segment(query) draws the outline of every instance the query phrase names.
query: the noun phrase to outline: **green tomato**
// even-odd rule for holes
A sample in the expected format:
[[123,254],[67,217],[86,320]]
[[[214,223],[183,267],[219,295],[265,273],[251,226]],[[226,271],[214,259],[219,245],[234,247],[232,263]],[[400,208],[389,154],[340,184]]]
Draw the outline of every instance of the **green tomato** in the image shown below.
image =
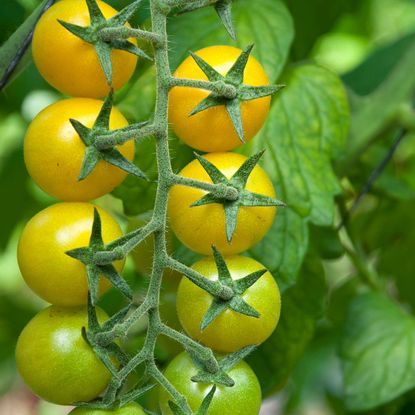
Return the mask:
[[[82,337],[81,329],[88,326],[87,313],[86,307],[70,308],[64,308],[56,306],[50,306],[39,313],[26,325],[19,337],[16,348],[16,360],[18,369],[25,382],[37,395],[46,400],[57,404],[68,405],[82,401],[89,401],[100,395],[106,387],[111,377],[110,373],[97,357],[94,352]],[[108,317],[104,311],[97,309],[98,319],[102,324]]]
[[[194,339],[219,352],[233,352],[250,345],[258,345],[264,342],[273,332],[279,320],[281,304],[279,289],[272,275],[267,271],[259,280],[245,291],[242,296],[245,301],[259,312],[259,318],[244,315],[229,309],[224,311],[202,331],[200,327],[204,317],[211,305],[213,300],[212,296],[183,276],[177,294],[177,312],[181,323],[186,332]],[[233,256],[224,258],[232,278],[236,280],[244,277],[251,273],[265,269],[262,264],[250,258],[241,256]],[[195,263],[192,268],[211,280],[218,280],[218,275],[216,263],[212,257],[207,257]]]
[[133,402],[114,410],[97,409],[83,408],[77,408],[71,411],[69,415],[112,415],[110,414],[117,415],[145,415],[145,413],[141,407],[141,406],[134,402]]
[[[209,408],[208,415],[258,415],[260,410],[261,402],[261,391],[260,386],[255,374],[248,364],[242,361],[231,369],[228,374],[235,382],[234,387],[227,387],[218,385],[212,402]],[[213,384],[204,384],[192,382],[191,378],[197,374],[199,369],[186,353],[182,353],[171,361],[164,373],[167,378],[179,392],[185,396],[192,410],[197,411],[206,396],[212,388]],[[159,399],[159,403],[161,411],[163,415],[173,415],[167,402],[172,399],[166,390],[160,388]],[[230,414],[230,408],[233,408]]]

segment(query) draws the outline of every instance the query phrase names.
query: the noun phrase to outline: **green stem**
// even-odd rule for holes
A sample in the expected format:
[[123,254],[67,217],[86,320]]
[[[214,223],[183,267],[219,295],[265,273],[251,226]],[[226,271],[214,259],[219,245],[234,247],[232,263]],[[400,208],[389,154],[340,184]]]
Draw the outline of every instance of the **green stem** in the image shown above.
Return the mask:
[[172,269],[182,274],[191,281],[198,286],[209,293],[213,296],[225,300],[230,300],[234,296],[234,292],[230,287],[223,285],[218,281],[213,281],[208,279],[204,276],[191,268],[174,259],[169,257],[167,261],[167,266]]
[[115,39],[127,39],[132,37],[152,42],[155,45],[159,45],[162,41],[161,35],[148,31],[124,26],[122,27],[109,27],[101,29],[98,33],[98,35],[101,40],[108,41]]
[[149,311],[150,305],[148,301],[144,300],[144,302],[122,322],[115,324],[113,328],[106,332],[97,333],[94,338],[97,343],[102,346],[105,346],[110,343],[117,338],[126,335],[131,327]]
[[204,362],[207,370],[212,373],[216,373],[220,369],[217,361],[211,349],[205,347],[184,334],[177,331],[163,324],[161,328],[161,333],[183,345],[187,350],[191,350],[198,355],[200,359]]
[[200,189],[213,194],[219,198],[225,200],[234,201],[239,198],[239,192],[235,187],[222,184],[214,184],[208,183],[201,181],[192,179],[178,175],[174,174],[171,178],[174,184],[178,185],[182,185],[186,186]]
[[173,77],[170,81],[170,87],[187,87],[203,89],[210,91],[216,94],[225,98],[232,99],[236,98],[238,91],[234,86],[223,81],[216,81],[214,82],[201,80],[178,78]]
[[164,4],[170,7],[184,7],[188,6],[189,7],[189,11],[192,10],[196,10],[196,9],[205,7],[216,3],[220,0],[164,0]]
[[124,128],[118,129],[103,133],[97,136],[94,145],[98,150],[106,149],[111,148],[118,145],[121,145],[131,140],[137,140],[146,137],[151,136],[157,133],[157,129],[154,124],[142,123],[134,124]]
[[[126,257],[132,250],[149,236],[157,230],[160,225],[157,220],[152,220],[144,226],[127,234],[116,240],[112,241],[112,243],[107,246],[108,250],[95,252],[93,258],[95,265],[103,265],[111,263],[116,260],[120,260]],[[115,248],[111,249],[112,245]]]

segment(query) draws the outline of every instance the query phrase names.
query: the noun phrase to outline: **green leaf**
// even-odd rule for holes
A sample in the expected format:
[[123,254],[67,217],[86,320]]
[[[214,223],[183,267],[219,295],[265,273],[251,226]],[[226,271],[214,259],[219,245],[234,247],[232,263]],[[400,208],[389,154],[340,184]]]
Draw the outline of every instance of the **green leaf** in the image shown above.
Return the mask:
[[396,398],[405,392],[415,387],[415,373],[413,369],[415,365],[415,320],[397,305],[381,294],[370,293],[358,297],[351,305],[342,338],[340,353],[342,361],[344,376],[345,399],[347,407],[351,410],[360,411],[372,409]]
[[413,69],[415,66],[415,38],[412,38],[401,58],[388,73],[384,81],[370,94],[362,98],[351,94],[353,113],[349,142],[348,141],[347,151],[343,154],[339,164],[339,171],[348,173],[349,166],[373,140],[378,135],[394,121],[399,110],[403,102],[408,102],[412,99],[415,86],[415,72]]
[[332,168],[332,160],[342,151],[348,132],[349,113],[347,99],[342,83],[336,75],[320,67],[312,65],[302,65],[296,67],[287,74],[284,80],[287,87],[275,100],[265,126],[256,138],[242,147],[242,151],[250,155],[255,154],[264,148],[268,149],[262,158],[262,165],[273,180],[279,198],[289,206],[279,210],[272,228],[263,241],[251,250],[252,255],[273,272],[279,272],[281,285],[286,286],[294,283],[308,245],[308,233],[307,224],[311,223],[321,226],[332,225],[335,208],[334,197],[340,192],[340,186]]
[[314,45],[317,39],[323,34],[330,31],[337,22],[339,17],[345,13],[355,11],[361,4],[361,0],[338,0],[334,1],[318,0],[284,0],[295,21],[295,29],[296,35],[294,40],[292,53],[296,60],[301,60],[309,57],[309,53]]
[[[237,46],[242,49],[253,43],[259,45],[253,53],[264,66],[272,84],[277,79],[285,65],[294,33],[293,23],[285,5],[281,0],[264,0],[260,2],[249,0],[239,0],[232,5],[232,10],[237,36]],[[201,48],[217,44],[222,45],[235,45],[224,28],[222,23],[218,18],[213,7],[202,9],[170,19],[168,28],[171,42],[171,67],[176,68],[188,55],[188,50],[196,51]]]
[[34,27],[38,19],[43,12],[45,6],[51,4],[51,0],[44,0],[16,31],[14,32],[0,48],[0,90],[7,81],[5,77],[8,77],[8,72],[15,59],[16,59],[17,51],[22,51],[23,59],[17,69],[22,69],[25,65],[24,61],[29,61],[25,58],[31,54],[25,47],[29,45]]
[[327,289],[323,268],[319,259],[308,257],[301,271],[301,276],[295,285],[284,292],[282,296],[282,304],[281,317],[277,328],[267,341],[248,357],[248,362],[256,372],[264,394],[267,395],[284,386],[293,369],[304,353],[314,334],[317,319],[322,317]]
[[389,44],[381,46],[366,58],[366,60],[353,70],[347,73],[342,77],[345,83],[357,94],[361,96],[367,95],[373,92],[390,74],[399,63],[403,56],[415,41],[415,33],[410,33]]

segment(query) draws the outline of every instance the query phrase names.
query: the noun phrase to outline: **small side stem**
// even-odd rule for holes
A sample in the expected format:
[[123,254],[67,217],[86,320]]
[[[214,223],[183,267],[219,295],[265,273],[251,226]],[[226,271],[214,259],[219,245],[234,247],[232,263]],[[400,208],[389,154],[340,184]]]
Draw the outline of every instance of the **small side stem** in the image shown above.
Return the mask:
[[[93,260],[95,264],[100,265],[108,264],[114,261],[123,259],[138,245],[144,240],[158,229],[157,221],[152,220],[141,228],[131,232],[118,239],[113,241],[107,246],[108,250],[95,252]],[[112,245],[115,248],[111,249]]]
[[229,300],[234,296],[234,292],[230,287],[223,285],[218,281],[213,281],[208,279],[204,276],[191,268],[174,259],[170,257],[167,260],[167,266],[172,269],[182,274],[191,281],[198,286],[204,290],[208,292],[213,296],[225,300]]
[[220,0],[164,0],[164,3],[170,7],[184,7],[188,6],[190,8],[187,10],[186,7],[186,11],[189,11],[194,10],[212,5],[218,2]]
[[204,89],[210,91],[219,96],[230,99],[234,99],[237,95],[237,90],[234,86],[227,83],[223,81],[217,81],[213,82],[201,80],[190,79],[180,78],[176,78],[172,77],[170,81],[170,87],[186,87]]
[[218,362],[213,353],[211,349],[205,347],[184,334],[177,331],[173,329],[168,326],[163,324],[161,328],[161,333],[183,345],[187,350],[191,350],[196,353],[199,357],[205,364],[206,370],[212,373],[216,373],[220,370]]
[[98,35],[101,39],[105,41],[109,41],[113,39],[118,39],[122,38],[127,39],[132,37],[152,42],[155,45],[159,45],[163,40],[161,36],[153,32],[124,26],[122,27],[112,27],[104,28],[99,31]]
[[153,124],[147,124],[140,123],[136,124],[133,124],[127,127],[120,129],[114,130],[98,135],[95,143],[95,147],[99,150],[111,148],[118,145],[121,145],[131,140],[137,140],[146,137],[151,136],[157,133],[157,127]]
[[126,336],[130,328],[150,310],[150,304],[145,300],[142,304],[125,319],[122,323],[116,323],[112,329],[106,332],[97,333],[95,336],[95,341],[102,346],[104,346],[110,343],[117,338],[122,336]]
[[239,192],[235,187],[222,184],[213,184],[197,180],[192,179],[175,174],[171,176],[171,180],[174,184],[197,188],[213,194],[219,198],[231,201],[236,201],[239,197]]

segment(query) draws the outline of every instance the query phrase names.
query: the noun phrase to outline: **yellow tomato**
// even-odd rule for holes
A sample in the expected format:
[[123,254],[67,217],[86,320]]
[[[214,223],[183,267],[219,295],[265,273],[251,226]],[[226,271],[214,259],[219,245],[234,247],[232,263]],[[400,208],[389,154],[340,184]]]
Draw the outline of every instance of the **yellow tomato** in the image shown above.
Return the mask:
[[[239,253],[248,249],[262,239],[272,225],[276,212],[276,208],[272,206],[264,207],[240,207],[237,219],[236,229],[231,242],[227,242],[224,209],[223,204],[210,204],[194,207],[190,206],[208,192],[202,190],[181,185],[175,185],[170,191],[168,211],[171,227],[181,242],[196,252],[208,255],[212,254],[211,246],[214,245],[224,255],[230,255]],[[246,157],[235,153],[210,153],[204,157],[218,168],[227,178],[231,178],[245,161]],[[275,197],[275,192],[271,180],[263,169],[257,165],[253,170],[247,181],[246,190],[271,197]],[[209,183],[213,183],[199,161],[195,160],[190,163],[180,172],[181,176]]]
[[[211,152],[228,151],[240,146],[242,143],[237,134],[225,106],[221,106],[210,108],[192,116],[188,114],[205,98],[211,93],[207,90],[185,87],[175,87],[170,91],[169,118],[173,128],[178,137],[191,147],[202,151]],[[269,111],[271,97],[264,97],[258,99],[242,102],[241,106],[242,122],[246,141],[250,140],[261,128]],[[229,46],[212,46],[200,50],[195,53],[209,64],[222,75],[226,75],[242,52],[240,49]],[[269,85],[269,80],[261,64],[251,56],[248,61],[244,74],[244,84],[252,86],[260,86]],[[192,57],[188,57],[177,69],[174,75],[175,77],[201,80],[207,80],[206,76],[196,63]]]
[[[267,271],[260,279],[243,293],[242,298],[260,314],[259,318],[244,315],[229,309],[225,310],[202,331],[201,324],[214,298],[208,293],[184,277],[180,283],[177,295],[177,310],[180,322],[188,334],[196,340],[219,352],[234,352],[250,345],[258,345],[264,342],[273,332],[279,320],[281,305],[279,289],[272,275]],[[250,258],[241,256],[234,256],[224,258],[233,280],[238,280],[254,272],[266,269],[262,264]],[[194,264],[192,268],[211,280],[218,280],[218,273],[216,264],[213,258],[206,258]]]
[[[79,121],[87,127],[92,127],[98,115],[103,103],[98,100],[83,98],[72,98],[56,102],[49,106],[37,115],[28,128],[24,143],[24,154],[26,166],[31,177],[44,191],[52,196],[65,201],[88,201],[109,193],[123,181],[127,175],[126,172],[102,160],[97,165],[92,173],[82,181],[78,181],[78,179],[85,154],[86,147],[73,127],[69,120],[74,119]],[[128,125],[127,121],[117,109],[113,107],[110,119],[110,129],[122,128]],[[134,157],[134,141],[129,141],[118,148],[125,158],[131,161]]]
[[[62,306],[74,306],[86,304],[88,289],[85,266],[79,261],[68,256],[65,252],[77,248],[88,246],[92,228],[94,205],[86,203],[60,203],[51,206],[38,213],[26,225],[21,236],[18,247],[18,262],[23,277],[31,289],[42,298],[50,303]],[[102,223],[102,234],[104,243],[108,243],[122,236],[122,232],[118,224],[108,212],[101,208],[97,207]],[[105,292],[110,286],[110,282],[101,276],[100,287],[100,293]],[[114,265],[120,273],[125,261],[118,261]]]
[[[107,95],[110,90],[96,52],[94,46],[82,40],[70,32],[60,24],[58,20],[81,26],[89,26],[90,18],[87,5],[85,0],[67,0],[57,2],[43,14],[35,28],[32,45],[33,58],[37,67],[44,78],[54,87],[66,95],[97,98]],[[122,87],[132,76],[137,62],[137,57],[125,51],[117,50],[112,50],[111,55],[113,74],[113,88],[116,90]],[[104,2],[97,0],[97,3],[105,18],[108,19],[117,14],[116,10]],[[136,44],[135,39],[129,39],[132,43]]]

